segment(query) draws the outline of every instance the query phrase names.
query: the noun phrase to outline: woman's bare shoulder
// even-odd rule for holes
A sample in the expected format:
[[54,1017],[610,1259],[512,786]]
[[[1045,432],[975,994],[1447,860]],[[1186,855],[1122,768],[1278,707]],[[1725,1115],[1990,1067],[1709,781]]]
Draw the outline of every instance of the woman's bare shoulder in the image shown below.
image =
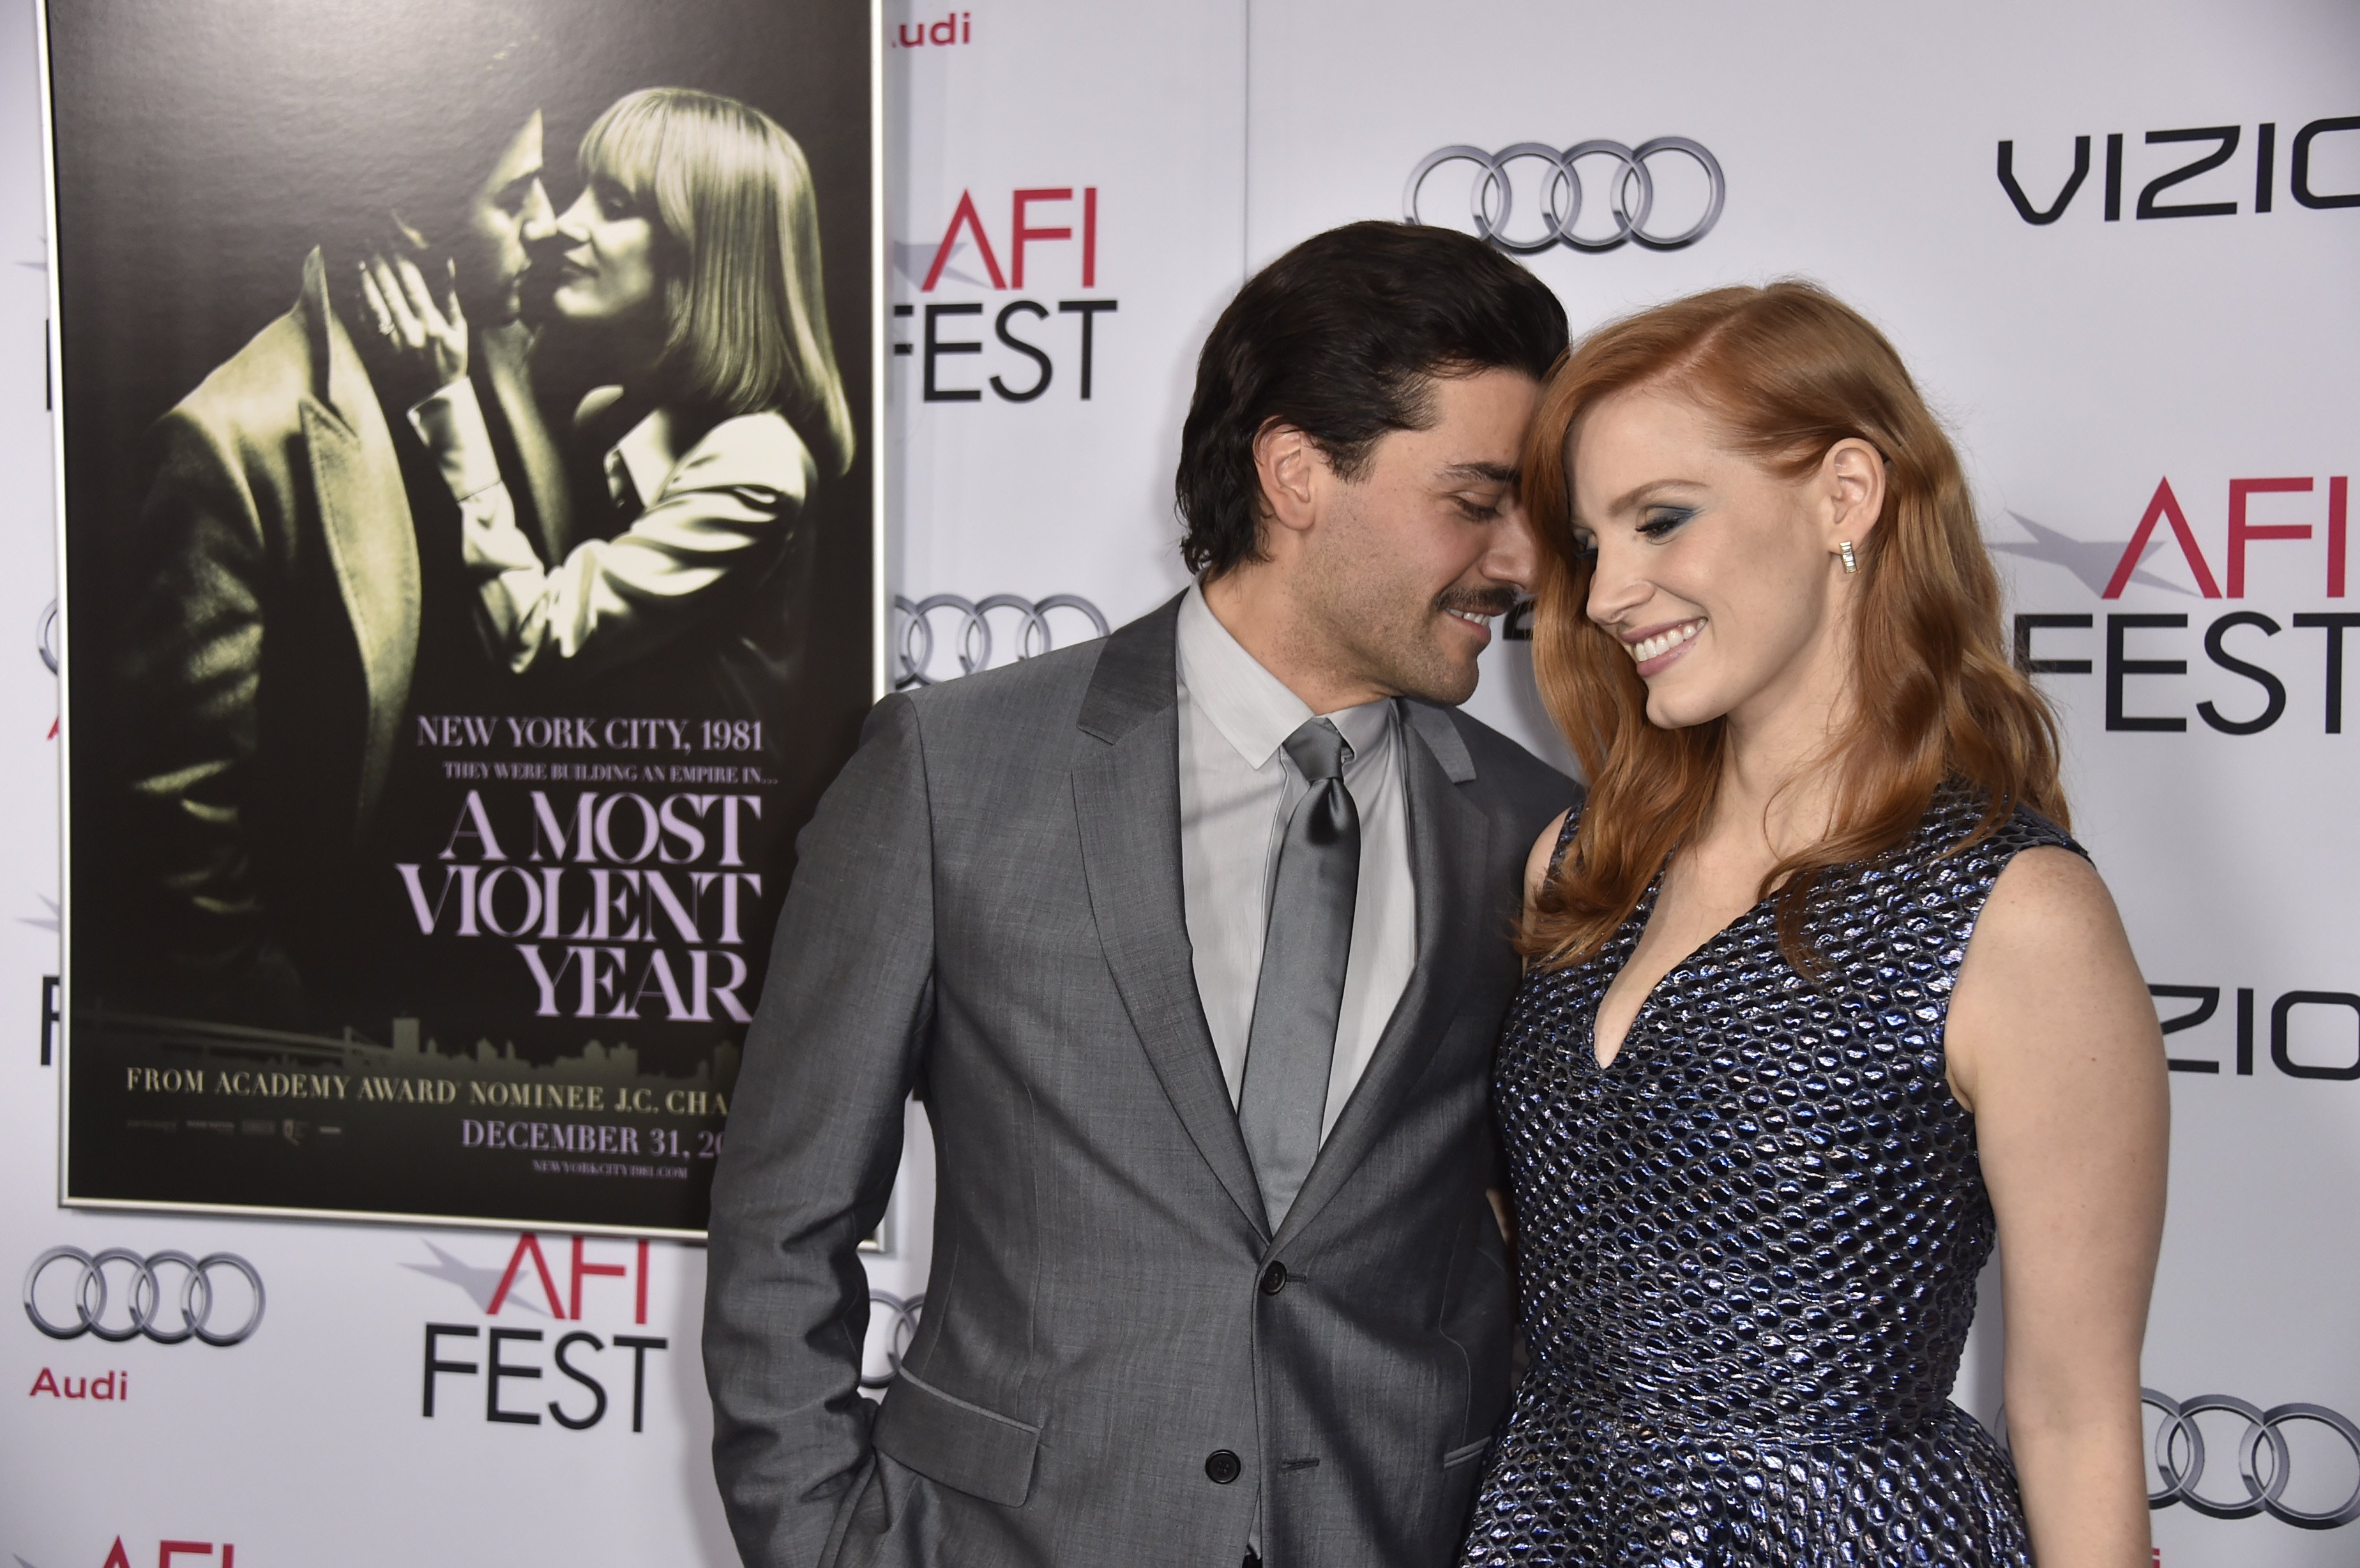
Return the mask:
[[2120,914],[2102,877],[2085,857],[2061,846],[2039,845],[2016,852],[1996,879],[1976,926],[1975,941],[1987,953],[1994,949],[2027,957],[2060,957],[2075,948],[2086,952],[2092,941],[2119,934]]

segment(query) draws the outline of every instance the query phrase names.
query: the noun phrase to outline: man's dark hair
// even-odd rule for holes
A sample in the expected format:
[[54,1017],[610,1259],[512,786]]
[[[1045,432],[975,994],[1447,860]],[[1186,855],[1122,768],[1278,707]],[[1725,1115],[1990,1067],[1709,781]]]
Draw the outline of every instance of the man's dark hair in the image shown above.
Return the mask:
[[1359,478],[1375,441],[1388,431],[1430,427],[1432,380],[1505,367],[1542,379],[1568,343],[1568,317],[1555,295],[1528,270],[1470,236],[1440,228],[1369,220],[1329,230],[1302,243],[1251,278],[1220,316],[1202,349],[1175,480],[1176,506],[1185,526],[1181,555],[1192,572],[1211,577],[1262,557],[1259,528],[1263,507],[1253,448],[1258,433],[1273,419],[1303,430],[1342,478]]

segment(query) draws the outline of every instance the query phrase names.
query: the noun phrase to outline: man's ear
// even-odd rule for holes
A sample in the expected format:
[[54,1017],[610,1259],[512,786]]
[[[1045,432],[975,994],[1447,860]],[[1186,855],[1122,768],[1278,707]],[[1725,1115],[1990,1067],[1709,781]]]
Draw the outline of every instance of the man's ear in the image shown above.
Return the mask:
[[1328,471],[1327,460],[1314,441],[1300,429],[1274,418],[1264,424],[1254,439],[1253,451],[1263,511],[1274,527],[1298,533],[1309,529],[1316,515],[1319,482]]

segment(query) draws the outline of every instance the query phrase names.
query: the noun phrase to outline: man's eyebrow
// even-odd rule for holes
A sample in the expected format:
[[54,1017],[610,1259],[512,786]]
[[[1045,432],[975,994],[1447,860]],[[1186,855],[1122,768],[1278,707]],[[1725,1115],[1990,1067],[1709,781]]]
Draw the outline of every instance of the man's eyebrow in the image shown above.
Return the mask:
[[1484,462],[1469,462],[1450,465],[1442,471],[1446,479],[1474,480],[1504,485],[1515,485],[1519,479],[1519,470],[1515,465]]

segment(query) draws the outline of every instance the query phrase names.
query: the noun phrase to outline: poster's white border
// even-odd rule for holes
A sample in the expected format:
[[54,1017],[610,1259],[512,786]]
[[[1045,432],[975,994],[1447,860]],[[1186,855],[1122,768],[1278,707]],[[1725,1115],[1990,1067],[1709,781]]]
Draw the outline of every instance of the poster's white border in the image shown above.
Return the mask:
[[70,667],[71,639],[69,610],[63,429],[64,393],[60,273],[57,252],[58,213],[49,29],[49,0],[37,0],[35,10],[42,156],[44,249],[47,297],[44,345],[49,389],[57,615],[58,899],[60,952],[54,1066],[59,1085],[57,1192],[60,1207],[72,1205],[67,1188],[69,1128],[70,1039],[72,910],[69,871],[71,828]]
[[[337,1221],[445,1228],[559,1230],[570,1234],[657,1237],[702,1243],[705,1231],[574,1222],[248,1205],[202,1204],[76,1197],[68,1191],[71,1041],[72,886],[69,873],[71,838],[71,656],[63,426],[66,399],[62,349],[57,180],[49,0],[36,0],[48,308],[45,346],[51,395],[49,413],[57,587],[60,985],[55,1063],[59,1085],[57,1192],[60,1208]],[[886,392],[886,294],[883,0],[869,0],[869,322],[871,483],[871,702],[887,695]],[[894,1246],[891,1201],[880,1230],[862,1247],[890,1255]]]

